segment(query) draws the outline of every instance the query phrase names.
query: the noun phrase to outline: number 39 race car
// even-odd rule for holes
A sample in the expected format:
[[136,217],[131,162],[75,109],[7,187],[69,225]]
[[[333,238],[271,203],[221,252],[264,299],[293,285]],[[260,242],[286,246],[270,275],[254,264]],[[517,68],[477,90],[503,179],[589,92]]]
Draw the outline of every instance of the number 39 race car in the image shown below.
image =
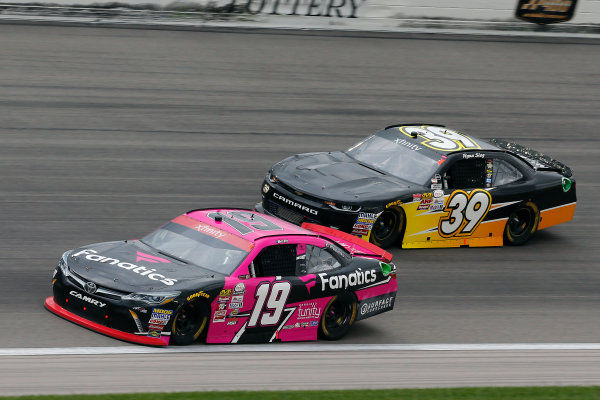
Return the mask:
[[177,217],[140,240],[128,240],[93,244],[65,252],[59,261],[53,276],[53,295],[45,300],[46,308],[59,316],[93,330],[119,339],[147,345],[190,344],[199,338],[211,343],[246,343],[326,339],[335,340],[344,336],[355,322],[393,309],[397,289],[396,268],[391,262],[391,254],[354,236],[323,226],[308,224],[301,227],[250,210],[232,209],[205,209],[191,211]]
[[390,126],[365,139],[344,152],[323,152],[294,155],[274,165],[267,174],[262,186],[262,203],[256,204],[256,210],[299,224],[309,222],[329,226],[362,238],[382,247],[389,247],[399,242],[405,248],[515,245],[524,244],[537,231],[572,219],[576,203],[575,183],[570,169],[563,164],[533,150],[499,139],[484,141],[441,126],[408,124]]

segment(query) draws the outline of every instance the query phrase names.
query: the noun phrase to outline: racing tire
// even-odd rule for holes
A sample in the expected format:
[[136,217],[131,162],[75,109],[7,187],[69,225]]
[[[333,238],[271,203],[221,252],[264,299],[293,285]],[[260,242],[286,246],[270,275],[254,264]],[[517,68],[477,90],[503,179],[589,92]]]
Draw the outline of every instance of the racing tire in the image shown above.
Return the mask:
[[374,244],[380,247],[385,248],[391,247],[392,245],[396,244],[405,227],[405,215],[403,211],[399,209],[386,209],[378,217],[374,224],[371,232],[370,241]]
[[537,230],[540,219],[540,215],[538,207],[531,201],[519,206],[519,207],[511,213],[506,224],[504,235],[504,243],[511,245],[521,245],[527,242],[534,234]]
[[203,301],[186,302],[178,311],[173,320],[170,342],[175,345],[187,345],[191,344],[200,338],[206,331],[209,323],[210,309],[207,303]]
[[326,306],[321,317],[319,325],[319,337],[329,340],[338,340],[347,334],[355,321],[357,313],[357,303],[355,297],[347,291],[333,297]]

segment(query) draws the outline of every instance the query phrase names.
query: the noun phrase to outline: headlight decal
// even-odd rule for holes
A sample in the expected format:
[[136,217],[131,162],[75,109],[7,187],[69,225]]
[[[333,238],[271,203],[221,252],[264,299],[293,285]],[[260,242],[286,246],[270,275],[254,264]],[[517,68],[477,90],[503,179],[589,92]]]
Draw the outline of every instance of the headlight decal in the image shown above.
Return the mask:
[[60,260],[58,261],[57,268],[61,270],[63,276],[67,277],[70,275],[69,270],[67,259],[70,254],[71,254],[72,250],[63,253]]
[[271,172],[273,171],[269,171],[267,175],[267,178],[269,182],[273,183],[277,183],[278,181],[277,177]]
[[158,293],[132,293],[123,297],[122,299],[125,300],[140,302],[150,305],[158,305],[165,304],[171,301],[178,296],[179,296],[180,292],[174,292],[162,293],[156,292]]
[[334,203],[336,202],[326,201],[328,202],[325,202],[329,207],[337,211],[348,212],[359,212],[362,208],[362,206],[358,205],[338,204]]
[[130,313],[135,323],[139,333],[143,332],[143,327],[140,320],[138,316],[133,310],[129,310]]

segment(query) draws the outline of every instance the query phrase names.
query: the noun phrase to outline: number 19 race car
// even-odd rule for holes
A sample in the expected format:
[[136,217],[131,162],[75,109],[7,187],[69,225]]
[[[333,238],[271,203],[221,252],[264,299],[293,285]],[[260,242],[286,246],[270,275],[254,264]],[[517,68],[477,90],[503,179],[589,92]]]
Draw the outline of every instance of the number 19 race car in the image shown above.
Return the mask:
[[46,308],[59,316],[93,330],[119,339],[147,345],[190,344],[199,339],[212,343],[246,343],[326,339],[335,340],[344,336],[355,322],[393,309],[397,289],[396,268],[391,262],[391,254],[354,236],[319,225],[307,224],[301,227],[253,211],[237,209],[205,209],[191,211],[177,217],[142,239],[93,244],[65,252],[59,261],[53,276],[53,295],[45,300]]
[[479,246],[500,246],[505,244],[522,245],[537,231],[572,219],[576,203],[575,183],[570,169],[563,164],[533,150],[499,139],[485,141],[436,125],[406,125],[390,126],[365,139],[344,152],[324,152],[294,155],[274,165],[267,174],[262,186],[262,202],[254,206],[258,210],[298,224],[309,222],[329,226],[362,238],[382,247],[389,247],[399,242],[405,248]]

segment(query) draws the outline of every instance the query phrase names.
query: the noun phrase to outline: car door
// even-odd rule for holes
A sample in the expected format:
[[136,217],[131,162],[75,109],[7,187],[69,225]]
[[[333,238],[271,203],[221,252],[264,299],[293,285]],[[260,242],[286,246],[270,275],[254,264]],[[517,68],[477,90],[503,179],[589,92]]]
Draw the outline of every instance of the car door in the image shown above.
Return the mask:
[[[445,198],[444,207],[445,214],[441,216],[438,227],[440,236],[450,239],[471,238],[484,238],[493,242],[495,238],[501,240],[505,223],[506,211],[532,189],[525,170],[515,165],[504,153],[479,153],[464,153],[450,163],[442,174],[443,189]],[[490,243],[486,245],[500,245],[501,243]]]
[[483,153],[463,153],[458,159],[454,158],[448,165],[446,170],[441,174],[443,183],[444,207],[439,219],[438,230],[440,236],[449,239],[457,239],[469,237],[484,237],[488,233],[478,229],[492,206],[493,200],[489,189],[492,183],[491,166],[493,161]]
[[[210,333],[207,341],[211,343],[262,343],[279,341],[312,340],[317,339],[318,322],[322,311],[330,297],[319,298],[316,290],[313,290],[317,282],[314,265],[317,257],[313,255],[313,248],[324,249],[327,243],[321,238],[306,236],[291,236],[287,239],[267,238],[258,241],[256,247],[248,257],[251,261],[248,267],[249,276],[245,279],[233,276],[226,279],[222,300],[217,301],[221,309],[217,319],[213,319]],[[307,248],[312,251],[307,255]]]
[[487,168],[488,160],[485,152],[465,152],[450,155],[435,174],[431,178],[429,190],[413,194],[412,201],[403,207],[407,215],[407,223],[402,245],[406,248],[417,247],[454,247],[468,245],[496,245],[493,243],[474,243],[473,238],[477,239],[494,237],[494,233],[479,231],[479,226],[485,219],[492,205],[492,197],[486,185],[488,178]]

